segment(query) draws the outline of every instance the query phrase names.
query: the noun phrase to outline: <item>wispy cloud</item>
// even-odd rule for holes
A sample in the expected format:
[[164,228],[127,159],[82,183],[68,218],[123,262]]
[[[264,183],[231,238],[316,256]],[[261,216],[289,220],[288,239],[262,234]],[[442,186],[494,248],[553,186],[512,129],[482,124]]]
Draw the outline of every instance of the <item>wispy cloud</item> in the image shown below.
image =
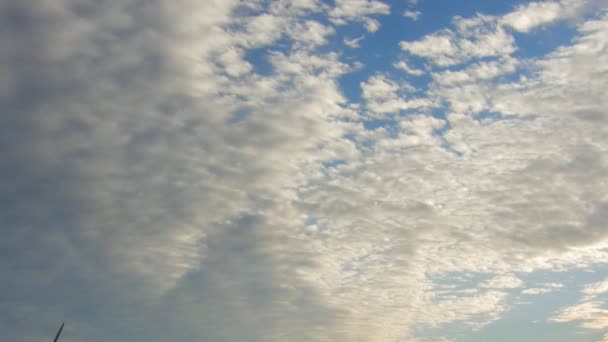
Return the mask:
[[393,64],[395,68],[403,71],[410,75],[419,76],[423,75],[425,73],[423,70],[414,68],[407,64],[405,61],[402,60],[398,62]]
[[560,283],[544,283],[542,284],[537,284],[536,287],[527,288],[522,291],[522,294],[529,295],[536,295],[548,293],[555,291],[564,287],[564,285]]
[[365,38],[364,36],[361,36],[356,38],[350,39],[344,38],[344,44],[351,48],[359,48],[359,42]]
[[403,16],[414,21],[418,20],[422,13],[419,11],[418,11],[407,10],[403,12]]

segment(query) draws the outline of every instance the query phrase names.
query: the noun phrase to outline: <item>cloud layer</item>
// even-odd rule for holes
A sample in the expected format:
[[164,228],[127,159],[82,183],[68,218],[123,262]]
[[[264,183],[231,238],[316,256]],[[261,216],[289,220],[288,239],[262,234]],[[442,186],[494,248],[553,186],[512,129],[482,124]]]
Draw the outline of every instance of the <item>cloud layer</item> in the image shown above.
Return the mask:
[[[0,269],[7,291],[0,308],[12,341],[46,341],[57,320],[70,320],[67,341],[125,340],[298,341],[362,341],[441,340],[428,332],[449,324],[460,324],[475,332],[502,318],[515,304],[513,295],[537,296],[561,288],[561,284],[532,284],[525,281],[527,274],[589,268],[608,263],[608,138],[605,90],[608,86],[608,15],[598,2],[570,1],[529,3],[501,16],[456,17],[448,27],[415,40],[403,40],[393,64],[400,72],[376,71],[360,84],[361,100],[349,99],[341,92],[340,79],[357,68],[336,41],[356,48],[359,41],[340,36],[342,27],[361,24],[369,33],[378,31],[392,7],[380,1],[344,0],[331,5],[315,0],[281,1],[125,1],[113,4],[80,0],[8,1],[0,5],[0,99],[4,112],[0,128],[0,214],[3,218]],[[606,285],[604,281],[582,288],[582,300],[545,317],[554,324],[582,320],[581,329],[606,330]],[[575,30],[573,39],[542,56],[520,57],[517,36],[568,19]]]

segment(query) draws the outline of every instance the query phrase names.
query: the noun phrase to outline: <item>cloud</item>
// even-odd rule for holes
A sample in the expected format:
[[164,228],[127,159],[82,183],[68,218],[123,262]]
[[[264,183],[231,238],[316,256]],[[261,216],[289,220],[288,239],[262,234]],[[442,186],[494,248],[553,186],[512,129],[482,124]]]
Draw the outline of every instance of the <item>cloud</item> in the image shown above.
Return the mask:
[[447,322],[452,322],[456,320],[468,320],[473,329],[477,330],[497,319],[505,309],[504,302],[506,295],[504,292],[494,291],[488,291],[484,293],[472,296],[456,296],[451,299],[440,301],[429,310],[428,314],[431,320],[425,319],[420,320],[424,323],[436,325]]
[[522,291],[522,294],[529,295],[536,295],[548,293],[555,291],[551,288],[529,288]]
[[420,11],[416,11],[406,10],[403,14],[404,17],[410,19],[414,21],[417,21],[419,18],[421,14],[421,12]]
[[524,284],[522,280],[512,275],[501,275],[490,279],[480,284],[480,287],[484,288],[501,289],[510,289],[523,287]]
[[504,16],[503,19],[504,24],[511,27],[517,31],[526,33],[537,27],[554,21],[560,18],[561,7],[559,3],[555,2],[533,2],[524,5],[520,5],[516,10]]
[[555,316],[549,319],[553,322],[562,323],[577,321],[582,321],[581,327],[588,329],[603,329],[608,328],[608,310],[601,308],[600,303],[596,302],[586,302],[580,304],[568,307],[562,310]]
[[[608,263],[606,223],[606,114],[606,15],[579,23],[576,39],[548,54],[525,62],[515,59],[516,40],[496,17],[456,18],[452,27],[400,45],[404,51],[429,60],[430,84],[416,88],[396,76],[374,73],[361,83],[362,103],[349,102],[340,91],[339,77],[352,70],[341,53],[326,45],[336,26],[353,20],[377,29],[373,16],[388,14],[388,5],[375,1],[339,1],[334,8],[311,1],[282,2],[192,1],[107,4],[65,1],[52,2],[11,1],[0,6],[1,102],[7,113],[0,126],[1,214],[4,224],[0,270],[11,297],[2,308],[3,316],[28,335],[12,330],[11,337],[44,336],[60,317],[67,317],[74,340],[215,340],[395,341],[415,339],[420,328],[457,323],[474,330],[498,319],[511,307],[506,289],[522,288],[519,272],[550,271]],[[606,311],[597,298],[557,313],[553,322],[583,321],[584,328],[604,328]],[[395,66],[415,76],[423,73],[398,59]],[[590,295],[604,290],[599,282],[583,289]],[[260,71],[255,55],[261,55],[268,70]]]
[[581,291],[583,295],[582,299],[577,304],[565,307],[560,310],[553,316],[549,318],[549,321],[560,323],[572,322],[573,321],[578,322],[582,328],[591,329],[595,330],[608,328],[608,310],[605,308],[607,303],[604,294],[608,292],[608,281],[604,280],[584,286]]
[[358,48],[360,47],[359,42],[366,37],[362,36],[361,36],[356,38],[350,39],[345,38],[344,40],[344,44],[351,48]]
[[420,76],[426,73],[422,70],[413,68],[410,66],[404,61],[400,61],[392,65],[397,69],[402,70],[408,74],[415,76]]
[[454,86],[460,86],[467,83],[474,83],[491,79],[515,72],[517,68],[518,61],[516,59],[509,57],[502,58],[504,59],[485,62],[478,62],[466,67],[466,68],[456,71],[449,70],[436,73],[432,75],[435,81],[445,87]]
[[513,29],[521,33],[528,33],[535,29],[561,20],[574,19],[580,19],[587,13],[591,12],[605,5],[605,1],[562,0],[564,1],[551,1],[533,2],[519,6],[513,11],[503,16],[501,20],[504,25]]
[[401,49],[409,54],[427,59],[438,66],[449,66],[463,63],[470,60],[486,57],[507,56],[516,50],[514,38],[499,25],[495,17],[480,15],[467,19],[458,17],[453,20],[457,30],[445,29],[426,36],[416,41],[404,41],[400,42]]
[[[413,297],[401,297],[391,290],[399,284],[410,284],[415,275],[472,272],[526,272],[574,267],[588,267],[596,262],[605,263],[605,236],[597,223],[605,212],[601,193],[598,189],[605,165],[601,158],[603,147],[587,142],[580,134],[602,142],[602,129],[580,119],[580,106],[586,106],[592,112],[600,113],[604,102],[592,89],[603,89],[603,77],[591,89],[581,82],[591,74],[570,73],[575,67],[558,67],[604,51],[590,46],[602,46],[599,20],[582,24],[580,36],[570,45],[531,63],[537,72],[534,78],[497,79],[485,61],[466,70],[476,76],[470,84],[454,88],[435,83],[429,86],[429,96],[436,103],[448,102],[446,119],[435,118],[423,112],[418,116],[393,118],[400,128],[396,130],[389,124],[371,129],[360,128],[354,137],[365,159],[360,161],[349,161],[328,175],[330,187],[314,187],[302,194],[308,208],[314,208],[316,223],[326,240],[323,251],[334,250],[338,256],[331,258],[327,252],[323,263],[334,277],[336,295],[346,296],[340,303],[357,302],[357,298],[366,298],[366,307],[371,316],[380,315],[391,323],[392,315],[382,314],[381,307],[403,305],[402,316],[409,317],[426,305],[431,305],[422,285],[411,286],[419,291],[411,294],[423,304],[412,307]],[[408,99],[407,86],[378,74],[361,85],[366,104],[387,103]],[[449,319],[431,314],[421,316],[432,323],[474,319],[462,311]],[[376,279],[385,289],[386,299],[375,292],[377,299],[372,302],[367,295],[374,287],[369,279]],[[354,262],[352,277],[340,278],[340,265],[349,265]],[[392,270],[389,278],[378,278],[381,271]],[[586,95],[578,93],[576,84],[586,89]],[[585,64],[592,72],[601,73],[595,66]],[[492,315],[480,314],[484,319],[493,320]],[[348,296],[337,289],[348,287]]]
[[411,98],[407,99],[400,95],[414,91],[413,87],[407,83],[398,84],[387,78],[380,75],[373,76],[366,82],[361,82],[362,96],[366,101],[366,105],[369,110],[373,112],[383,114],[390,113],[394,113],[405,110],[431,106],[431,102],[426,99],[416,98]]
[[601,294],[608,292],[608,279],[603,281],[602,281],[591,284],[588,285],[583,288],[582,293],[590,297],[594,297]]
[[[115,337],[129,330],[119,323],[123,316],[150,318],[145,302],[155,303],[181,286],[187,275],[196,274],[221,252],[215,241],[229,250],[229,243],[217,237],[225,222],[265,211],[271,198],[292,198],[298,179],[292,176],[292,170],[318,170],[322,160],[339,152],[319,147],[341,137],[341,128],[332,125],[329,116],[339,115],[342,98],[333,79],[347,69],[332,56],[309,55],[304,49],[272,60],[281,76],[266,78],[256,74],[253,66],[245,60],[247,50],[270,44],[288,32],[305,46],[322,44],[331,31],[311,21],[255,13],[243,18],[231,17],[239,2],[181,2],[167,7],[155,2],[146,6],[104,5],[84,1],[77,6],[66,0],[58,3],[8,2],[0,8],[3,18],[3,32],[14,32],[0,36],[2,66],[8,65],[1,102],[13,115],[3,120],[2,201],[1,213],[5,219],[5,240],[11,263],[1,263],[2,276],[8,278],[18,304],[27,308],[10,315],[17,320],[37,309],[43,322],[55,321],[60,316],[70,319],[73,334],[101,340],[104,328],[116,327]],[[269,281],[276,264],[259,262]],[[258,241],[247,241],[233,246],[256,250]],[[252,303],[238,303],[223,312],[229,315]],[[247,260],[236,258],[234,269],[246,270]],[[308,302],[307,287],[296,285],[303,301]],[[338,142],[340,155],[349,151],[349,142]],[[298,28],[321,33],[300,38]],[[209,268],[204,277],[215,277],[221,268]],[[283,114],[299,112],[296,122]],[[30,251],[7,247],[12,246],[34,246]],[[233,331],[223,337],[239,336],[243,331]],[[116,318],[99,319],[110,311]],[[52,259],[47,273],[41,267]],[[248,113],[234,120],[234,112]],[[211,292],[221,297],[221,288]],[[99,314],[91,314],[102,304]]]
[[337,25],[344,25],[349,21],[358,21],[363,22],[366,28],[370,32],[374,32],[378,30],[380,25],[379,22],[371,17],[373,15],[388,15],[390,12],[390,7],[386,4],[380,1],[372,0],[337,0],[333,9],[329,12],[329,16],[333,23]]
[[555,291],[563,287],[563,284],[559,283],[544,283],[542,284],[537,284],[538,287],[527,288],[522,291],[521,293],[527,295],[536,295],[548,293]]
[[292,39],[300,44],[308,44],[314,47],[315,46],[324,45],[327,41],[327,37],[335,33],[334,29],[331,27],[323,25],[316,21],[309,20],[302,23],[296,23],[290,35]]
[[401,49],[409,54],[427,59],[438,66],[446,67],[488,57],[498,57],[505,58],[516,51],[515,39],[510,32],[509,28],[524,34],[538,27],[561,20],[580,17],[598,5],[593,2],[579,1],[571,1],[555,2],[551,1],[543,2],[534,2],[519,6],[513,11],[501,17],[479,14],[471,18],[454,17],[453,22],[454,28],[441,30],[417,40],[400,42]]

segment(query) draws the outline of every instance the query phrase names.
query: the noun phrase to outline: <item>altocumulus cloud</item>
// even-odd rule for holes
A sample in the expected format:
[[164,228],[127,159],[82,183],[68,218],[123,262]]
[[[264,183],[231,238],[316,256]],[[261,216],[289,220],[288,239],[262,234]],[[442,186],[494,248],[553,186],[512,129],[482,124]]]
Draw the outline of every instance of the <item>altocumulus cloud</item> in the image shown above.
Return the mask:
[[[601,1],[534,2],[499,15],[476,14],[455,18],[438,31],[394,43],[397,53],[387,65],[403,70],[372,70],[359,84],[361,98],[347,98],[340,82],[343,76],[374,65],[348,57],[344,45],[364,47],[383,31],[383,18],[394,13],[402,20],[405,7],[372,0],[225,1],[167,1],[9,0],[0,4],[0,210],[2,233],[0,271],[4,286],[0,307],[2,331],[13,341],[47,341],[58,321],[67,320],[65,341],[242,341],[369,341],[456,340],[501,320],[518,305],[515,296],[524,293],[526,300],[562,288],[562,284],[527,282],[532,273],[590,269],[608,264],[608,136],[607,125],[608,15]],[[580,321],[580,332],[606,334],[606,281],[581,287],[581,299],[543,317],[549,325]],[[533,58],[520,55],[519,38],[564,22],[571,26],[574,38]],[[457,336],[442,336],[440,328],[449,324],[465,327]],[[351,42],[353,26],[364,32],[366,40]]]

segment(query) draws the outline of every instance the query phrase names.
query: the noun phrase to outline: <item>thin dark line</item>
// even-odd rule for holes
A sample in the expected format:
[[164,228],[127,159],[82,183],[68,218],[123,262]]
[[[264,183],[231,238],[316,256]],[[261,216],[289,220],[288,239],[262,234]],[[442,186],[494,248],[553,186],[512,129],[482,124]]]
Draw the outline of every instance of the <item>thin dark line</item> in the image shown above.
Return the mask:
[[62,323],[60,328],[53,342],[57,342],[58,339],[61,333],[64,326],[64,323]]

